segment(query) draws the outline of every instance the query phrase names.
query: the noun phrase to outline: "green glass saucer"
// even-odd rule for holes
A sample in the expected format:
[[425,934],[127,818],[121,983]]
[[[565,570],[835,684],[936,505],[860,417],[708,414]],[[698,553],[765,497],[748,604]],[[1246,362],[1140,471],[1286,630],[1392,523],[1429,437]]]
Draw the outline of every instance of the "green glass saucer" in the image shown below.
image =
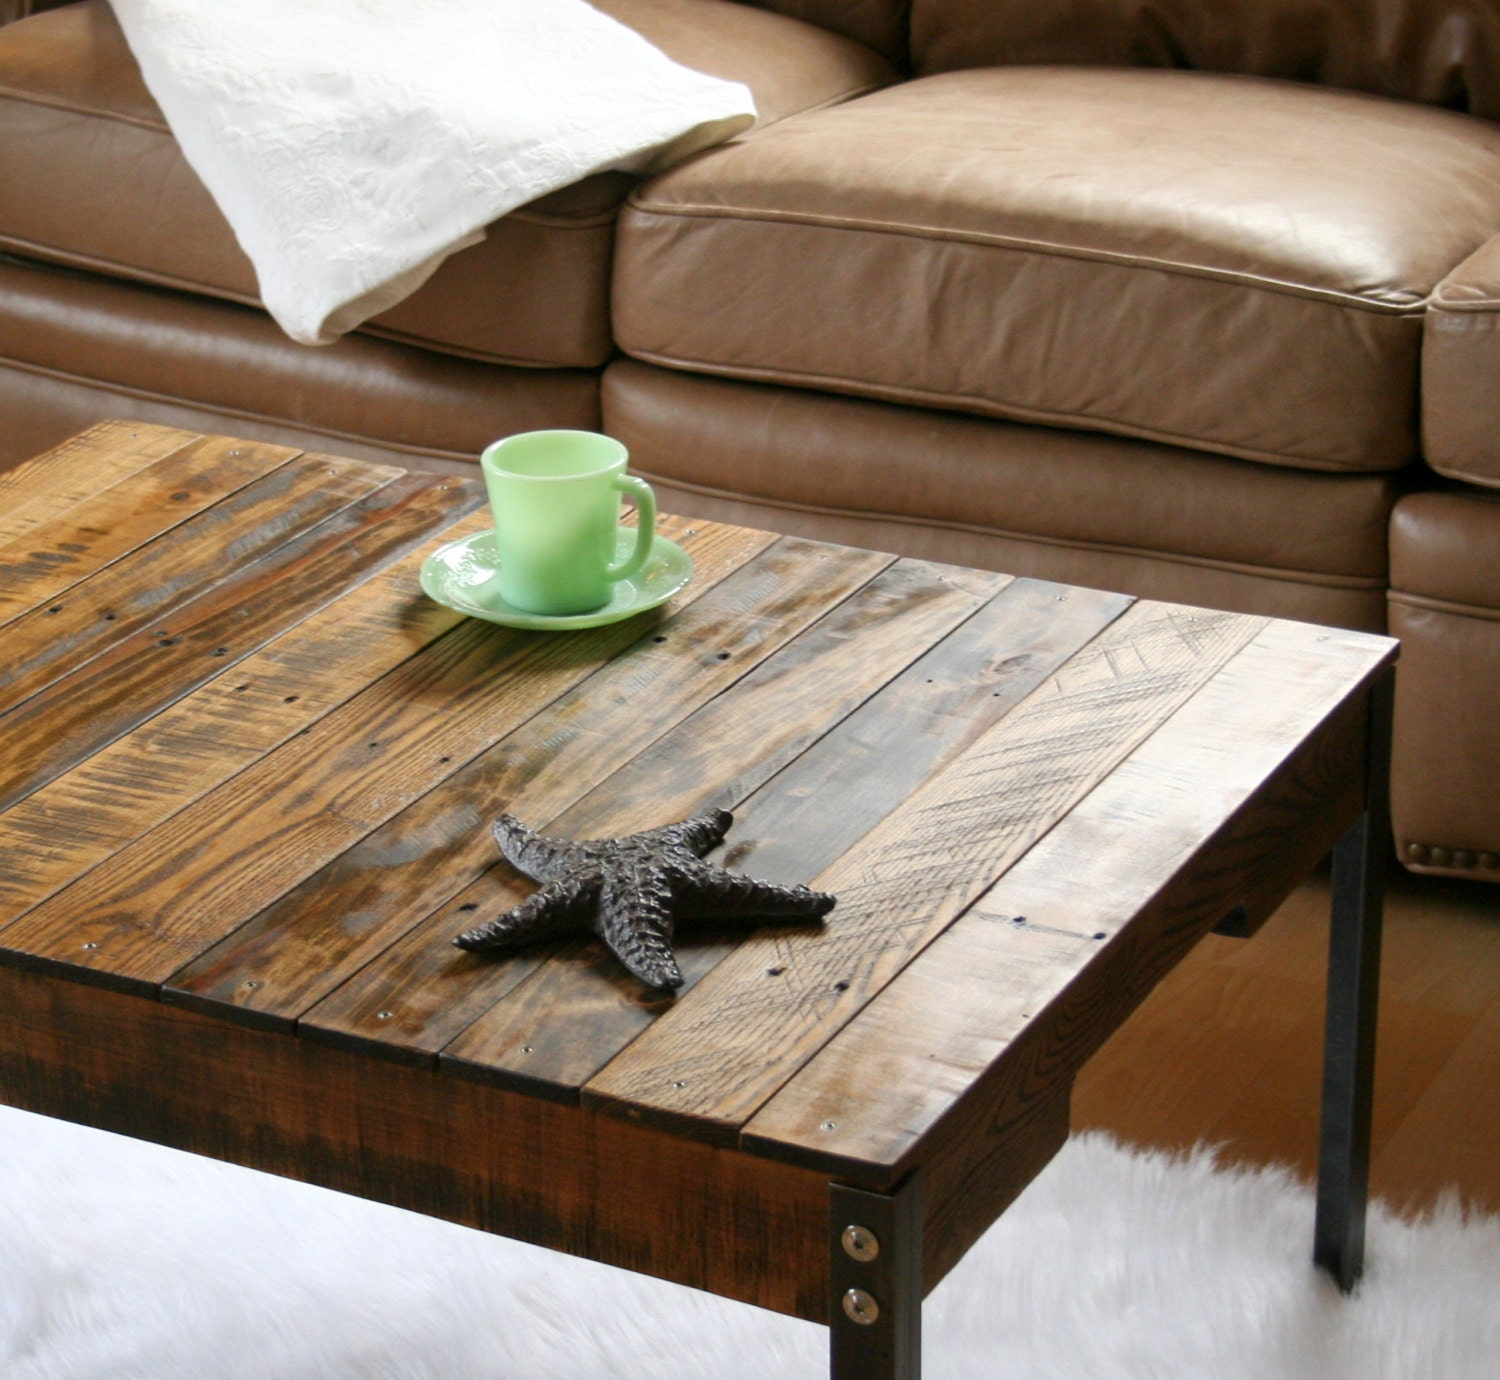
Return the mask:
[[[434,601],[463,614],[510,627],[547,631],[585,629],[613,623],[660,606],[681,590],[692,576],[691,558],[677,544],[656,534],[646,563],[636,575],[616,582],[609,602],[599,608],[575,615],[550,616],[526,612],[507,604],[498,594],[499,561],[494,548],[494,531],[488,530],[443,545],[425,559],[420,570],[420,587]],[[630,554],[636,539],[634,529],[621,529],[617,538],[617,562]]]

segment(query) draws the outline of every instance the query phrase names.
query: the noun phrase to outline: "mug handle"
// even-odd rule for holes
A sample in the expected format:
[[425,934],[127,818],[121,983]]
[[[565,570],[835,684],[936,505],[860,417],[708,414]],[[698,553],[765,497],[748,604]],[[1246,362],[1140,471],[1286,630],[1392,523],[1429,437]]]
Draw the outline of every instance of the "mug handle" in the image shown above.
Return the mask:
[[653,491],[645,481],[635,476],[622,474],[613,478],[613,486],[631,497],[637,510],[638,518],[637,540],[632,554],[620,564],[610,566],[605,573],[606,579],[612,583],[635,575],[646,562],[652,548],[656,518],[656,503]]

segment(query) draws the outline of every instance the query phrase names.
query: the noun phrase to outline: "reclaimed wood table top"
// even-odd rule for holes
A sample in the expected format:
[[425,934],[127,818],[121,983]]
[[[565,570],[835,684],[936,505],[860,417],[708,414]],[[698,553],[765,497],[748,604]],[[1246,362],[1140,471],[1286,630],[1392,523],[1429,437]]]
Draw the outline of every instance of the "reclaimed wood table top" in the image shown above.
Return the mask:
[[[982,572],[697,521],[663,520],[697,568],[686,591],[659,613],[568,635],[515,631],[450,613],[418,592],[417,567],[437,543],[488,524],[480,483],[132,423],[107,423],[0,479],[0,1098],[28,1107],[290,1174],[825,1321],[829,1183],[886,1192],[920,1169],[926,1183],[926,1278],[934,1284],[1062,1142],[1073,1073],[1194,941],[1236,906],[1261,919],[1361,813],[1367,688],[1394,656],[1388,639]],[[589,838],[646,829],[715,806],[736,814],[722,862],[756,876],[837,893],[827,923],[678,936],[685,986],[675,999],[640,987],[597,942],[573,939],[494,957],[456,950],[452,936],[520,901],[533,887],[500,859],[487,825],[505,811],[551,833]]]

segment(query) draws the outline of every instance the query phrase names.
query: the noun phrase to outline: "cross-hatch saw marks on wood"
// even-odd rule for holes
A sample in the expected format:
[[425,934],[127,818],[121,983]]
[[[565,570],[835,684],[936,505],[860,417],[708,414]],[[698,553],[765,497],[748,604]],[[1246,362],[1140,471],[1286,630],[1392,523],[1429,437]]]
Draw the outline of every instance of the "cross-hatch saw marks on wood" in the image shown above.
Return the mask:
[[375,489],[144,628],[121,639],[11,712],[4,722],[7,739],[20,749],[0,765],[0,807],[10,805],[252,653],[270,639],[367,579],[387,560],[396,558],[436,526],[479,501],[478,485],[456,485],[436,475],[407,475]]
[[[545,823],[546,831],[573,838],[631,834],[714,807],[731,808],[899,675],[915,659],[966,622],[1009,577],[968,575],[960,586],[939,566],[904,560],[891,567],[755,668],[727,694],[706,704],[560,817]],[[516,1080],[552,1085],[547,1095],[574,1097],[579,1086],[639,1031],[653,999],[609,959],[602,983],[591,961],[578,962],[576,945],[542,952],[542,970],[443,1053],[492,1075],[506,1069]],[[466,916],[446,906],[440,927],[446,937],[523,899],[530,887],[501,866],[459,900],[477,908]],[[473,1000],[433,1010],[421,1029],[424,1040],[453,1037],[485,1009]],[[488,960],[496,975],[485,984],[490,1004],[498,1001],[536,966],[534,952]],[[684,974],[704,958],[704,946],[697,949]]]
[[[426,547],[396,562],[334,604],[328,605],[204,685],[0,814],[0,853],[7,861],[0,873],[0,926],[13,919],[294,735],[457,624],[463,616],[413,593]],[[443,534],[444,540],[484,530],[493,523],[487,510],[460,521]]]
[[963,755],[814,882],[840,898],[823,931],[766,930],[753,935],[584,1089],[585,1103],[728,1141],[765,1100],[930,941],[1255,634],[1267,620],[1144,602],[1136,605],[1089,644]]
[[[455,1073],[497,1080],[548,1096],[569,1098],[655,1020],[662,1005],[620,972],[618,965],[599,945],[578,943],[565,946],[534,976],[527,975],[536,962],[526,953],[506,960],[514,992],[443,1051],[443,1060]],[[1047,657],[1019,693],[998,698],[993,716],[966,729],[964,740],[944,754],[941,739],[920,734],[910,715],[921,702],[902,694],[907,679],[927,680],[918,663],[859,708],[813,749],[814,754],[846,729],[882,742],[903,741],[913,760],[936,754],[919,766],[912,789],[955,756],[1130,603],[1126,598],[1071,591],[1082,615],[1054,645],[1042,638]],[[1011,659],[1037,635],[1030,621],[1038,600],[1013,603],[1007,590],[945,640],[931,656],[938,658],[949,643],[969,647],[971,667],[995,656]],[[789,811],[792,822],[827,808],[827,797],[787,803],[784,791],[755,796],[742,811],[733,797],[713,798],[738,810],[736,833],[753,840],[762,832],[762,813],[772,820]],[[840,856],[843,833],[812,829],[798,834],[789,849],[796,862],[779,880],[798,882],[816,876]],[[678,999],[721,961],[733,943],[698,938],[677,953],[685,982]],[[855,839],[871,830],[890,810],[878,793],[853,799],[840,790],[840,813],[853,826]],[[653,798],[657,782],[638,778],[635,765],[607,787],[611,799]],[[525,893],[511,883],[501,895],[474,890],[484,916],[522,899]],[[586,808],[567,817],[568,833],[589,833],[609,817]],[[1047,586],[1043,603],[1057,608],[1057,587]],[[473,918],[449,913],[450,928]],[[675,747],[678,734],[658,745],[663,753]],[[485,879],[488,886],[509,875],[499,870]],[[748,788],[757,784],[739,767],[736,772]],[[569,1012],[566,1023],[553,1019],[557,1008]],[[985,710],[992,692],[984,685]]]
[[11,542],[100,493],[141,468],[202,439],[197,433],[136,423],[104,422],[38,457],[0,473],[0,542]]
[[50,600],[288,461],[287,455],[264,448],[206,441],[192,444],[121,479],[115,486],[73,507],[60,516],[0,546],[0,626]]
[[[1137,1001],[1161,970],[1141,950],[1192,942],[1245,888],[1289,835],[1338,794],[1339,781],[1362,779],[1360,738],[1326,716],[1339,697],[1353,695],[1390,652],[1386,640],[1353,633],[1324,639],[1308,625],[1272,623],[1146,740],[859,1013],[747,1123],[742,1140],[747,1148],[827,1169],[834,1164],[872,1169],[889,1183],[908,1170],[906,1155],[985,1078],[1022,1032],[1037,1045],[1029,1066],[1002,1088],[988,1088],[972,1134],[1019,1110],[1007,1100],[1044,1096],[1039,1079],[1067,1080],[1123,1017],[1112,1003]],[[1244,805],[1295,758],[1317,775],[1313,781],[1291,780],[1247,820]],[[866,1097],[860,1069],[881,1068],[879,1102]],[[1184,871],[1187,860],[1212,847],[1214,868]],[[1127,922],[1135,922],[1129,952],[1109,943]],[[1075,984],[1078,998],[1048,1005]],[[1191,877],[1191,894],[1173,878]],[[1046,1009],[1045,1030],[1032,1020]]]
[[[5,630],[7,657],[0,669],[0,712],[10,708],[146,624],[203,593],[205,571],[221,581],[400,474],[390,468],[304,457],[291,460],[175,529],[72,588],[57,601],[16,619]],[[297,453],[270,447],[291,458]]]
[[725,854],[725,864],[770,881],[796,885],[818,874],[1012,708],[1052,672],[1135,601],[1130,597],[1022,578],[1008,586],[977,613],[736,808],[736,825]]
[[5,931],[0,945],[66,965],[97,982],[151,992],[168,977],[602,665],[641,634],[629,621],[548,639],[469,619],[285,744],[50,899]]
[[[825,562],[803,542],[784,540],[701,597],[536,716],[355,849],[170,980],[167,999],[186,992],[292,1020],[499,858],[487,824],[500,811],[545,823],[682,718],[735,682],[754,663],[866,583],[891,558],[851,552]],[[468,926],[460,919],[439,941],[444,972],[462,957],[451,947],[452,934]],[[652,714],[641,714],[642,697],[649,697]]]
[[[806,545],[766,535],[699,522],[687,543],[700,567],[688,594],[667,621],[636,626],[636,642],[315,874],[170,979],[162,998],[221,1014],[228,1003],[243,1017],[260,1012],[274,1026],[291,1022],[499,858],[488,824],[501,811],[549,818],[695,706],[744,673],[744,664],[771,649],[784,620],[815,617],[824,600],[846,594],[887,558],[844,560],[840,577],[829,576],[817,594],[810,588]],[[444,964],[462,957],[445,938]],[[653,705],[651,715],[640,712],[643,696]]]

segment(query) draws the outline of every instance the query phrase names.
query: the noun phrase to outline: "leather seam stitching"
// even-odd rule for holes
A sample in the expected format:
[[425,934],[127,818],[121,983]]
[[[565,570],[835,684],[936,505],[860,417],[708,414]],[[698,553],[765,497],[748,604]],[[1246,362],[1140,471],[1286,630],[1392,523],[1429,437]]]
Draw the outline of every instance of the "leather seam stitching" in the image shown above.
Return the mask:
[[1396,317],[1420,316],[1426,311],[1431,297],[1412,294],[1403,301],[1391,302],[1237,271],[1125,253],[999,235],[896,222],[865,222],[805,213],[685,204],[654,203],[633,194],[629,201],[630,209],[664,217],[752,221],[805,225],[820,229],[967,244],[984,249],[1104,263],[1232,284],[1252,290],[1319,301],[1340,307]]
[[124,396],[256,422],[266,425],[290,428],[339,441],[348,441],[419,457],[428,457],[473,463],[475,457],[467,452],[457,452],[433,446],[422,446],[345,431],[268,414],[189,399],[179,398],[130,385],[96,379],[0,355],[0,365],[36,375]]
[[777,383],[794,382],[854,396],[928,405],[935,404],[978,415],[1065,426],[1080,430],[1097,430],[1170,444],[1181,449],[1213,453],[1283,468],[1297,468],[1329,473],[1364,475],[1390,473],[1405,467],[1407,461],[1375,469],[1321,458],[1262,451],[1087,414],[1064,413],[966,395],[850,380],[837,376],[765,367],[691,361],[661,353],[630,348],[625,351],[630,357],[691,373]]
[[1023,532],[1007,528],[986,526],[938,517],[913,517],[793,501],[717,488],[642,470],[642,475],[652,482],[726,500],[753,503],[775,508],[901,525],[915,525],[960,531],[1020,541],[1205,567],[1238,574],[1333,589],[1380,591],[1388,589],[1385,576],[1357,576],[1290,570],[1185,553],[1168,552],[1122,544]]
[[100,107],[95,107],[59,97],[50,97],[40,93],[26,91],[0,84],[0,98],[88,117],[106,120],[148,130],[171,139],[172,135],[169,126],[163,121],[153,121]]
[[1388,603],[1456,616],[1469,617],[1492,622],[1500,622],[1500,609],[1428,596],[1424,596],[1391,589],[1388,593]]

